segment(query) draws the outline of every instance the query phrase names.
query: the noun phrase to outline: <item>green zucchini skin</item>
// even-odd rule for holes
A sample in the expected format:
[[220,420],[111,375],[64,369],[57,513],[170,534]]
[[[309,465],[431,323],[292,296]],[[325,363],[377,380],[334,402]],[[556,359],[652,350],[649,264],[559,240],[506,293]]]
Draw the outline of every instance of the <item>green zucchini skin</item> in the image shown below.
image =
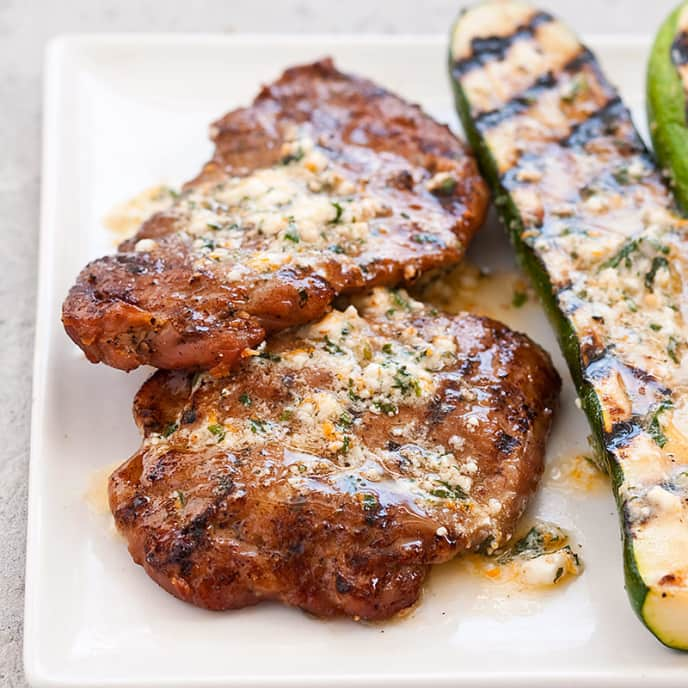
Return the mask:
[[679,21],[682,14],[688,7],[688,2],[684,2],[671,13],[661,26],[656,36],[649,58],[646,83],[648,123],[654,149],[659,162],[670,180],[675,195],[684,212],[688,210],[688,124],[686,119],[688,103],[686,89],[679,70],[688,68],[683,60],[688,61],[688,54],[683,55],[682,44],[688,46],[686,32],[679,27]]
[[[688,232],[654,162],[633,125],[630,115],[594,58],[566,28],[549,15],[516,1],[479,4],[459,15],[450,36],[449,71],[457,109],[467,137],[477,155],[482,172],[492,189],[499,214],[508,231],[520,265],[531,278],[553,325],[611,480],[620,515],[626,588],[634,611],[659,640],[669,647],[688,650],[688,581],[675,572],[688,570],[688,551],[678,555],[677,568],[658,576],[655,568],[666,570],[666,562],[652,563],[653,537],[681,521],[688,529],[688,493],[681,483],[682,514],[668,515],[661,506],[639,519],[674,473],[657,478],[650,459],[646,478],[630,462],[657,454],[663,467],[668,455],[682,467],[688,463],[686,445],[667,440],[662,433],[667,419],[688,396],[684,386],[671,384],[687,360],[651,336],[653,308],[646,308],[629,318],[650,336],[654,365],[642,366],[620,340],[616,342],[613,323],[588,323],[585,312],[594,312],[597,304],[584,287],[596,288],[596,275],[607,275],[611,265],[619,266],[619,280],[629,279],[632,250],[640,248],[638,262],[647,287],[652,266],[663,264],[684,287],[688,282],[685,262],[672,260],[685,249]],[[621,214],[617,209],[589,211],[583,191],[598,186],[601,201],[621,204]],[[602,255],[582,260],[570,249],[568,223],[573,227],[581,251],[590,242]],[[598,246],[592,238],[598,222],[618,232],[619,238]],[[640,218],[644,202],[661,216],[661,233]],[[608,398],[611,379],[620,379],[619,388],[628,399],[631,408]],[[563,195],[573,213],[561,219],[551,198]],[[539,47],[542,58],[527,51],[529,41]],[[667,252],[667,261],[654,252],[654,242]],[[620,173],[643,166],[641,176]],[[681,532],[677,548],[688,540],[688,533]],[[579,182],[588,174],[586,186]],[[587,80],[582,90],[575,86]]]

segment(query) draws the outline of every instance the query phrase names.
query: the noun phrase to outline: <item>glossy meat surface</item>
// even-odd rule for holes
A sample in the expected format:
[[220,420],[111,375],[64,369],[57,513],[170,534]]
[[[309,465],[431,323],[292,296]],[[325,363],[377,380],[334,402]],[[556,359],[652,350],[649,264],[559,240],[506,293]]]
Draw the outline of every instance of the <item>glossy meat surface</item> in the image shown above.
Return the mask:
[[430,564],[446,561],[462,551],[497,548],[510,538],[543,470],[544,446],[561,383],[547,354],[527,338],[491,320],[467,314],[445,316],[411,299],[403,292],[378,289],[343,310],[335,310],[317,323],[279,334],[242,363],[230,378],[170,371],[157,373],[141,388],[134,405],[136,419],[145,437],[139,450],[110,477],[110,504],[118,528],[127,540],[132,556],[159,585],[183,600],[215,610],[243,607],[264,600],[278,600],[319,615],[385,619],[417,602]]
[[424,272],[458,262],[485,214],[488,194],[471,155],[446,127],[435,122],[421,110],[368,81],[340,73],[329,60],[287,70],[278,81],[264,88],[250,107],[231,112],[211,127],[217,152],[198,177],[188,184],[169,210],[151,216],[134,238],[123,243],[118,254],[93,261],[83,270],[63,305],[63,323],[68,333],[90,358],[128,371],[144,363],[167,369],[194,368],[227,372],[245,348],[258,345],[267,334],[324,316],[336,295],[379,285],[411,284]]

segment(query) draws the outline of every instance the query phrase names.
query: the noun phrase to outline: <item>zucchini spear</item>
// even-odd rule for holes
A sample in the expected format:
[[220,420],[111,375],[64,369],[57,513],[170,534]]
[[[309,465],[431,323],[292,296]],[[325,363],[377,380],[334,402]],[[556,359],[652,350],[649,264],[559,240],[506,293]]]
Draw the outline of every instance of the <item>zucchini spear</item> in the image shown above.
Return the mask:
[[647,104],[649,127],[655,151],[660,164],[670,178],[675,196],[684,211],[688,211],[688,52],[688,2],[684,2],[670,14],[661,26],[655,40],[648,64],[647,85]]
[[460,118],[478,157],[523,268],[530,274],[553,323],[604,463],[610,473],[621,519],[626,585],[632,605],[646,626],[667,646],[688,650],[688,225],[682,219],[656,165],[635,130],[628,111],[593,56],[560,21],[523,3],[499,0],[478,5],[460,15],[451,32],[450,73]]

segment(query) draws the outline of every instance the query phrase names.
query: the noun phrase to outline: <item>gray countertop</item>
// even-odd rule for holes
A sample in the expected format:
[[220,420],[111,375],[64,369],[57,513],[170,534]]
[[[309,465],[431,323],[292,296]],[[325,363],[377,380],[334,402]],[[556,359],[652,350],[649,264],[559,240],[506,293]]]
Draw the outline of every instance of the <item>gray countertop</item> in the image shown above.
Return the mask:
[[[25,535],[31,390],[31,364],[33,344],[41,148],[40,133],[43,46],[49,38],[60,33],[145,31],[154,32],[327,32],[444,33],[462,0],[347,0],[346,4],[332,0],[207,0],[147,0],[132,2],[117,0],[0,0],[0,221],[2,228],[0,247],[0,368],[3,377],[0,386],[0,522],[4,524],[0,547],[0,687],[25,686],[21,661]],[[543,0],[542,5],[566,19],[580,32],[646,33],[653,31],[678,0]]]

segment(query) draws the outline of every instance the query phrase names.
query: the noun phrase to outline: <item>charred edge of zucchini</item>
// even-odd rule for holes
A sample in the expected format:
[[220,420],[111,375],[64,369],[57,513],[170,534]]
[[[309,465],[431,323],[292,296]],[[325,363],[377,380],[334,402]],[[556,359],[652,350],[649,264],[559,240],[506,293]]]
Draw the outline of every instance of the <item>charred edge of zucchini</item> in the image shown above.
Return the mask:
[[[472,41],[471,46],[474,54],[470,57],[456,61],[453,66],[454,70],[462,75],[476,68],[480,68],[492,60],[502,59],[513,44],[523,38],[532,36],[540,25],[554,21],[554,17],[548,12],[540,11],[533,14],[528,21],[516,27],[511,34],[504,36],[494,36],[483,38],[477,38]],[[462,14],[467,13],[468,8]]]
[[[476,126],[471,113],[471,109],[459,82],[462,71],[455,71],[455,63],[449,49],[449,73],[456,106],[466,136],[476,155],[481,172],[492,189],[499,216],[506,228],[520,266],[530,277],[554,329],[580,398],[582,408],[590,422],[596,447],[603,450],[604,467],[610,475],[620,521],[623,544],[624,569],[627,591],[634,610],[643,623],[648,626],[642,614],[643,606],[649,590],[640,573],[634,555],[630,525],[619,490],[624,474],[609,449],[610,436],[604,431],[602,409],[593,386],[585,380],[579,341],[572,324],[558,307],[556,293],[544,264],[521,238],[525,226],[508,190],[503,186],[495,160]],[[617,96],[609,101],[606,107],[623,105]],[[453,36],[455,29],[454,25],[449,35]]]
[[678,71],[678,66],[688,63],[688,35],[684,32],[677,33],[678,22],[681,12],[688,7],[688,3],[683,3],[671,13],[660,27],[651,50],[647,68],[646,87],[647,94],[646,105],[649,129],[655,153],[664,173],[667,177],[677,201],[684,212],[688,212],[688,102],[684,86]]
[[[481,129],[487,130],[525,111],[532,106],[533,101],[543,92],[556,87],[560,74],[576,72],[584,66],[588,66],[594,70],[596,78],[600,86],[615,94],[614,89],[601,71],[590,49],[584,48],[563,67],[558,75],[550,71],[537,78],[535,82],[523,91],[514,96],[501,107],[476,114],[475,120]],[[606,107],[611,107],[620,102],[619,96],[613,95]],[[567,138],[573,141],[576,133],[580,127],[576,125]],[[455,68],[453,73],[454,79],[458,78],[459,74]]]

